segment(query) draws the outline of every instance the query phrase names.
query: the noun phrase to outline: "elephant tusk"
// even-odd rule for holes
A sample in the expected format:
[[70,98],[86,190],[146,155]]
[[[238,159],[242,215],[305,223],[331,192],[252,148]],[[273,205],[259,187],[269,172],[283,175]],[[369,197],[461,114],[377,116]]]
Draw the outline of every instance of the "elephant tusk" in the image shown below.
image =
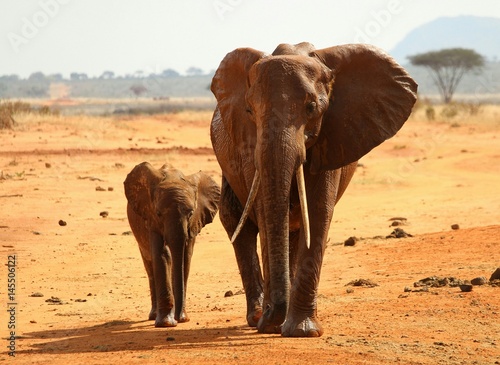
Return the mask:
[[244,209],[239,222],[233,234],[231,239],[231,243],[233,244],[240,232],[248,217],[250,209],[254,203],[260,183],[260,176],[258,171],[256,170],[253,180],[250,192]]
[[304,232],[306,245],[309,250],[310,247],[310,227],[308,213],[307,199],[305,185],[304,172],[302,163],[297,170],[296,175],[299,197],[303,224],[303,228]]

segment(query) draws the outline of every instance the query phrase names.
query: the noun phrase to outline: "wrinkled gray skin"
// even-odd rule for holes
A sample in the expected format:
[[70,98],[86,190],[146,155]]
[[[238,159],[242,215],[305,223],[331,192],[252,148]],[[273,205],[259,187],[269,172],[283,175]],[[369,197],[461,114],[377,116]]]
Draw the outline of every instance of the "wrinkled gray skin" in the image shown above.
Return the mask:
[[148,277],[152,304],[149,319],[155,321],[155,327],[169,327],[176,326],[178,322],[185,322],[189,320],[185,308],[186,289],[194,243],[198,234],[205,225],[211,223],[218,209],[221,188],[209,176],[202,172],[186,176],[180,171],[165,165],[160,169],[155,169],[146,161],[135,167],[128,175],[124,183],[125,194],[128,200],[127,213],[130,226],[137,241]]
[[[238,49],[228,54],[221,63],[212,81],[211,89],[218,100],[211,126],[212,144],[223,173],[220,209],[220,218],[230,238],[235,231],[245,206],[250,214],[233,243],[246,295],[248,324],[263,333],[280,333],[284,336],[307,337],[322,336],[323,330],[317,316],[317,293],[322,262],[334,207],[344,192],[356,168],[357,160],[397,132],[408,118],[416,98],[417,85],[400,65],[381,50],[367,45],[346,45],[317,50],[309,43],[302,43],[294,46],[281,44],[271,56],[250,48]],[[299,199],[297,178],[301,173],[304,179],[306,200]],[[257,233],[260,238],[263,269],[262,273],[256,248]],[[250,193],[255,184],[257,193],[254,202],[248,202]],[[301,204],[309,218],[309,229],[301,211]],[[310,249],[306,244],[307,231],[310,231]]]

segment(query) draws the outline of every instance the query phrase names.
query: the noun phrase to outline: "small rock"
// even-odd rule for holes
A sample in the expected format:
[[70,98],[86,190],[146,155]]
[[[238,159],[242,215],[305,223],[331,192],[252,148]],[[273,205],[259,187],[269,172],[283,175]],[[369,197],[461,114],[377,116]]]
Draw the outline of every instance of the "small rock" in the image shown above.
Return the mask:
[[61,299],[57,297],[51,296],[51,298],[45,300],[45,302],[53,304],[62,304],[62,300]]
[[224,297],[230,297],[234,295],[232,291],[230,290],[226,292],[225,291]]
[[452,230],[458,230],[460,228],[458,224],[452,224],[451,227]]
[[358,240],[358,238],[353,236],[351,237],[350,237],[346,240],[344,242],[344,246],[354,246]]
[[46,162],[45,165],[46,168],[51,168],[51,164]]
[[104,218],[108,217],[109,213],[108,211],[102,211],[101,213],[100,211],[100,216]]
[[98,186],[94,189],[97,191],[105,191],[107,190],[101,187],[102,186]]
[[67,222],[63,220],[59,220],[58,224],[61,226],[66,226],[67,224]]
[[88,300],[86,299],[75,299],[75,302],[85,302]]
[[30,320],[30,323],[34,324],[38,323],[34,320]]
[[108,187],[107,189],[108,191],[112,191],[115,189],[112,187]]
[[500,279],[500,267],[496,269],[491,276],[489,280],[490,282],[494,280]]
[[88,293],[87,296],[92,296],[92,293]]
[[468,292],[472,291],[473,285],[471,284],[463,284],[459,285],[459,286],[462,292]]
[[414,236],[406,232],[402,229],[401,228],[397,228],[389,235],[385,237],[388,238],[403,238],[412,237]]
[[404,290],[404,292],[410,292],[413,290],[409,287],[405,287]]
[[477,277],[471,280],[471,284],[476,286],[480,285],[484,285],[487,284],[488,281],[487,281],[486,277]]
[[45,296],[43,294],[39,292],[34,292],[36,293],[32,293],[32,294],[28,296],[31,297],[41,297]]
[[370,287],[374,287],[378,286],[378,284],[369,279],[356,279],[345,285],[348,286],[357,286]]
[[347,288],[346,290],[346,294],[347,293],[349,294],[354,293],[354,289],[350,288]]

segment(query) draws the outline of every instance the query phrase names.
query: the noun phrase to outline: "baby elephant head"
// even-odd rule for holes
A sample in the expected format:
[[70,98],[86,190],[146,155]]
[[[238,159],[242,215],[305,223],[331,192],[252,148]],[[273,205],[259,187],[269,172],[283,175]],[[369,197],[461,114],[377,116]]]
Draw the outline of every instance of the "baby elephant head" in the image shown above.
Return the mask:
[[127,212],[130,225],[138,244],[149,279],[152,304],[150,319],[155,319],[156,327],[175,326],[178,322],[184,322],[188,320],[185,310],[185,296],[191,258],[196,237],[205,225],[211,223],[218,209],[220,189],[216,182],[205,173],[201,172],[186,176],[180,171],[164,164],[159,170],[154,168],[147,162],[143,162],[135,167],[128,175],[124,183],[125,193],[128,201]]

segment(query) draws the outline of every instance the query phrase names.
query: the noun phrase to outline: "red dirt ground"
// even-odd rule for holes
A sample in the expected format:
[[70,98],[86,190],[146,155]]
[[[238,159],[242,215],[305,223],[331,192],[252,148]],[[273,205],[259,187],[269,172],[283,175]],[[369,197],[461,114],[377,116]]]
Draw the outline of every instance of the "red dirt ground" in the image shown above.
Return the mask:
[[[0,362],[22,364],[309,364],[500,364],[500,287],[475,285],[470,293],[450,286],[420,291],[412,283],[429,276],[454,277],[464,280],[482,276],[488,278],[500,264],[500,115],[494,124],[427,122],[412,117],[398,135],[367,155],[335,212],[319,290],[318,313],[326,333],[317,339],[294,339],[257,333],[246,325],[244,295],[232,248],[217,216],[213,224],[206,227],[197,239],[189,283],[187,309],[192,321],[167,329],[156,328],[146,319],[149,309],[148,283],[139,252],[127,222],[123,184],[126,174],[138,163],[146,160],[159,167],[166,161],[188,173],[203,169],[219,181],[221,173],[211,149],[208,132],[210,113],[185,113],[152,117],[121,117],[111,118],[69,117],[20,118],[16,129],[0,131],[0,243],[3,262],[1,296],[7,308],[8,256],[16,255],[15,280],[15,358],[8,356],[9,316],[1,315],[2,350]],[[407,225],[399,226],[414,237],[385,239],[393,230],[390,219],[403,216]],[[367,279],[379,284],[373,288],[345,286],[355,279]],[[351,248],[342,244],[349,236],[363,237]],[[59,303],[46,302],[53,297],[59,298]],[[452,231],[451,224],[458,224],[460,229]],[[236,295],[224,297],[229,289]]]

